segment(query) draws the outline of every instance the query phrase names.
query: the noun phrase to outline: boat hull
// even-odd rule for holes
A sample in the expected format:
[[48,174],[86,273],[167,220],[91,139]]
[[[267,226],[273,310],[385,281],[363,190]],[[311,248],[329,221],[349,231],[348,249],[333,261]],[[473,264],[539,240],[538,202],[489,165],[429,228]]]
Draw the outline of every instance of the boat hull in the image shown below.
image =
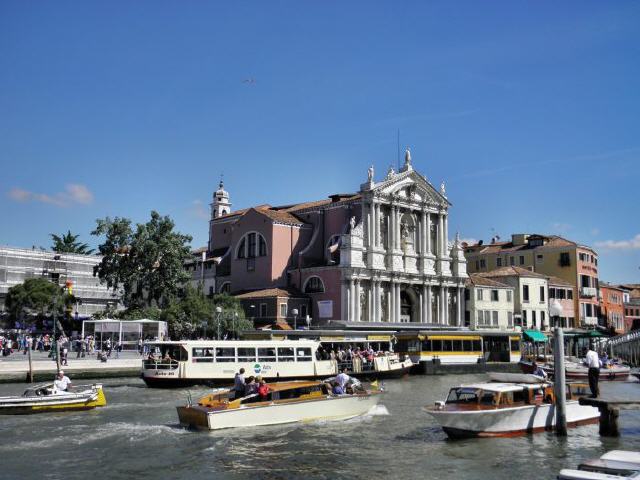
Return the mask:
[[[520,406],[518,407],[483,410],[453,411],[428,409],[427,412],[438,421],[447,435],[452,438],[487,437],[508,437],[540,432],[553,429],[555,425],[555,405],[549,404]],[[566,402],[567,427],[573,427],[598,422],[600,414],[597,408],[579,405],[577,401],[571,400]]]
[[97,386],[94,392],[86,393],[74,393],[59,395],[51,395],[40,397],[17,397],[13,399],[3,398],[0,399],[0,415],[19,415],[54,412],[67,411],[88,410],[106,405],[106,398],[101,386]]
[[177,407],[180,424],[201,429],[213,430],[240,427],[250,427],[272,425],[300,422],[310,422],[320,420],[343,420],[360,416],[365,414],[380,401],[380,393],[370,393],[372,394],[332,396],[323,397],[313,400],[295,401],[277,404],[273,403],[268,405],[252,406],[230,410],[212,411],[203,407],[195,406]]

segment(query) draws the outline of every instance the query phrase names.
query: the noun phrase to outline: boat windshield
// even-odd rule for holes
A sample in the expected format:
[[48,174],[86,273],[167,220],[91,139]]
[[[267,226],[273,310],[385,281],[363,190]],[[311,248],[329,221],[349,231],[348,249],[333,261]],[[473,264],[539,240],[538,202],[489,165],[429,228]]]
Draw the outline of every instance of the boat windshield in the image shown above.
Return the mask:
[[449,394],[446,401],[447,404],[451,404],[455,403],[459,404],[472,403],[478,403],[478,396],[481,392],[479,389],[463,387],[458,387],[450,390]]

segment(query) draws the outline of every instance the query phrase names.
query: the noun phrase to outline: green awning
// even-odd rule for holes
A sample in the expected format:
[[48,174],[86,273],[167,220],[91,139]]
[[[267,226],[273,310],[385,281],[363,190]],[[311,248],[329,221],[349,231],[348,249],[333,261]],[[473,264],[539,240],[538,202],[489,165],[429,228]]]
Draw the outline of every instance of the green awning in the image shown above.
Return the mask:
[[548,340],[547,336],[541,332],[537,330],[524,330],[523,332],[525,336],[529,340],[535,342],[547,342]]

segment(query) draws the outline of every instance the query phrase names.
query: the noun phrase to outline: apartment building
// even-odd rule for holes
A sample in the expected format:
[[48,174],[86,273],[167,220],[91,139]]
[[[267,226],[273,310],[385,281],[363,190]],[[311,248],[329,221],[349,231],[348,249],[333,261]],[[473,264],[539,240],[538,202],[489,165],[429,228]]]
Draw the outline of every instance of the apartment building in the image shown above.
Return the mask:
[[465,326],[475,330],[497,329],[502,330],[514,330],[514,287],[510,285],[476,274],[470,276],[465,283]]
[[525,268],[544,275],[559,278],[569,283],[573,290],[572,296],[574,314],[572,327],[597,326],[598,288],[598,257],[596,252],[590,248],[559,236],[550,236],[535,234],[513,234],[510,241],[501,241],[496,236],[488,245],[482,242],[464,247],[468,273],[485,273],[498,268],[511,267]]
[[614,330],[618,334],[625,333],[626,329],[625,325],[624,292],[621,288],[614,286],[604,282],[599,282],[599,303],[598,312],[599,324],[603,327]]

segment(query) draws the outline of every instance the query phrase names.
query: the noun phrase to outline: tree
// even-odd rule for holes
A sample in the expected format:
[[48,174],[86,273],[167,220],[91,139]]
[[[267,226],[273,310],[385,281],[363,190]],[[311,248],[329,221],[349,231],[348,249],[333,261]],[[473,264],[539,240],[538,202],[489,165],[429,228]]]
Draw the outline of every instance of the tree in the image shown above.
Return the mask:
[[203,324],[210,325],[213,312],[213,303],[199,290],[194,288],[190,285],[187,285],[179,301],[173,302],[164,309],[160,317],[161,320],[167,321],[169,330],[170,337],[174,339],[188,338],[201,329]]
[[213,296],[214,312],[216,307],[220,307],[222,311],[218,314],[216,310],[214,328],[217,328],[217,322],[220,322],[221,335],[224,337],[237,337],[240,331],[249,330],[253,328],[253,323],[245,317],[244,311],[241,305],[240,300],[227,294],[218,294]]
[[37,316],[44,316],[55,313],[60,315],[64,314],[65,306],[73,299],[69,299],[69,295],[65,295],[59,286],[43,278],[29,278],[24,283],[11,287],[8,291],[5,301],[5,305],[13,321],[23,321],[24,315]]
[[90,249],[88,244],[77,241],[80,235],[74,235],[69,231],[65,234],[59,236],[55,234],[50,234],[53,241],[52,249],[54,252],[61,253],[90,254],[94,252],[94,249]]
[[103,257],[95,272],[106,285],[115,291],[121,288],[123,292],[123,302],[126,307],[164,307],[170,305],[190,278],[190,274],[184,269],[184,263],[190,256],[189,244],[192,237],[174,231],[174,222],[167,216],[162,217],[157,212],[151,211],[151,220],[144,224],[137,224],[135,231],[131,228],[131,220],[117,217],[113,220],[108,217],[96,221],[97,225],[92,235],[105,237],[104,242],[97,247]]

